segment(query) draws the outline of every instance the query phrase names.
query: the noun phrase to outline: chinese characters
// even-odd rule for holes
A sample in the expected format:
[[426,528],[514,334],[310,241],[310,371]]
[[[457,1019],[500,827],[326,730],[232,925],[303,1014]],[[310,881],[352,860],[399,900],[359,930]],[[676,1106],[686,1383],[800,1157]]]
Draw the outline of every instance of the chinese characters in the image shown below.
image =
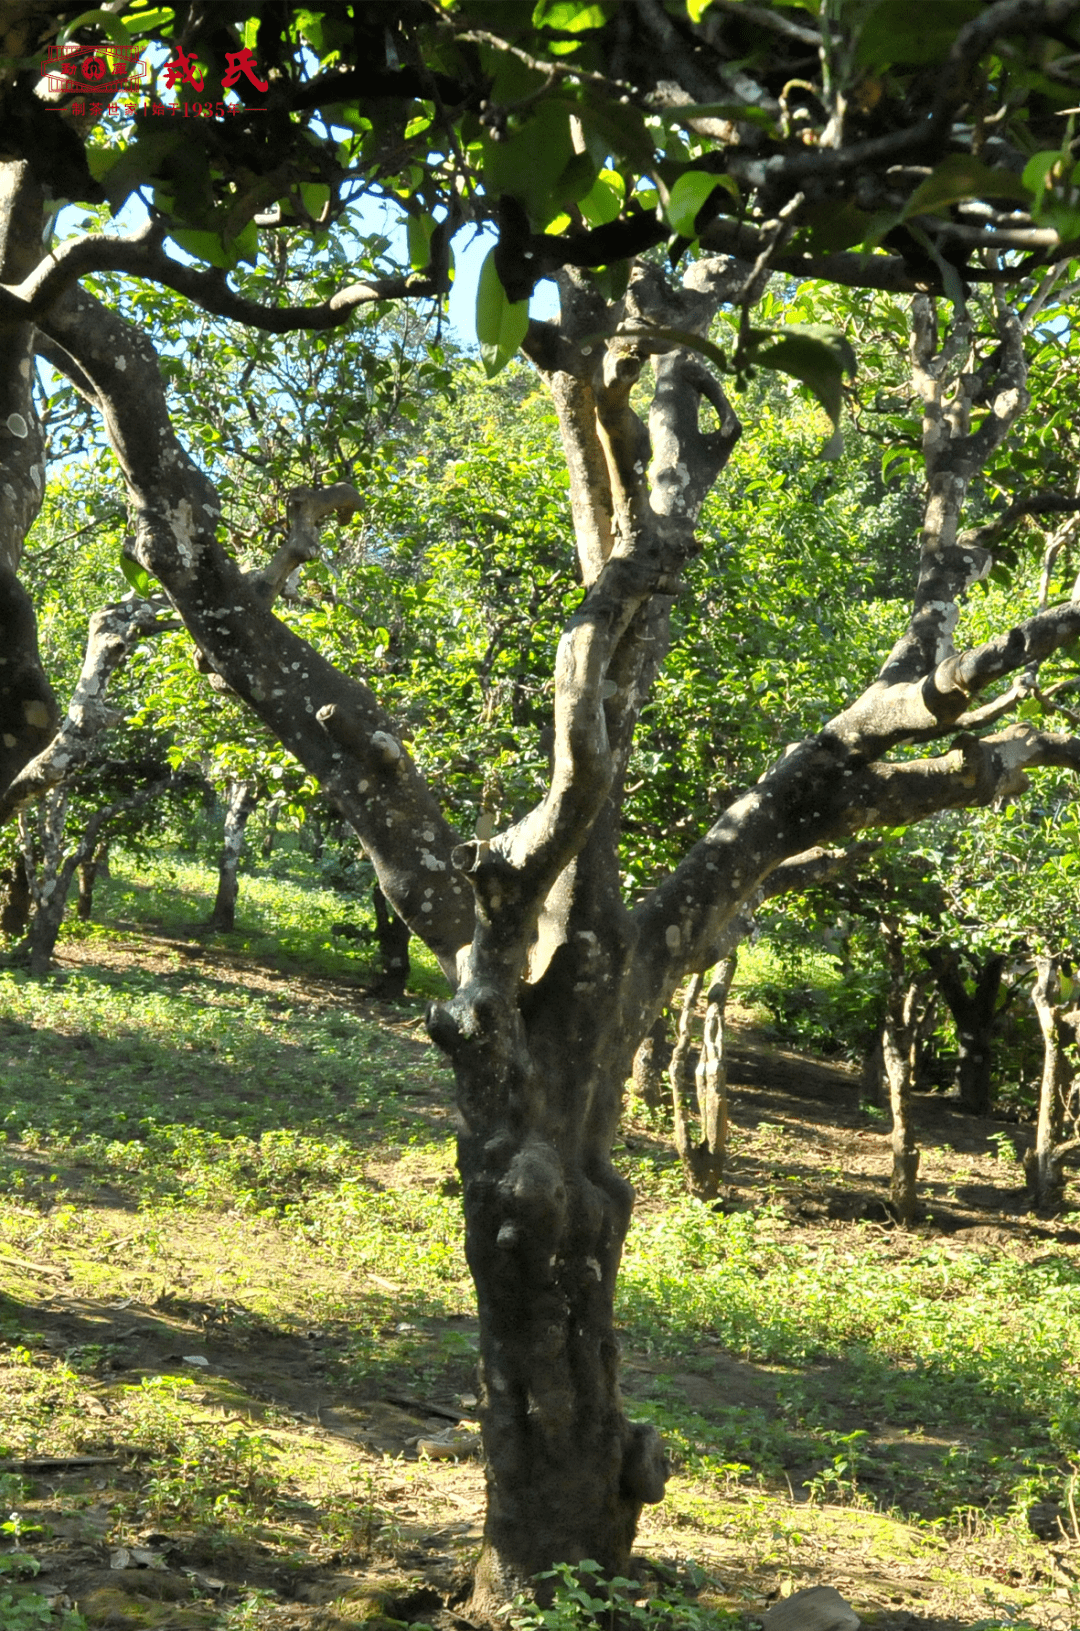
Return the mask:
[[[134,47],[127,50],[112,45],[93,47],[70,42],[61,47],[50,45],[40,65],[52,97],[73,97],[77,99],[62,105],[54,100],[47,105],[76,118],[105,114],[133,116],[140,111],[156,116],[225,118],[226,113],[259,112],[266,108],[235,100],[200,103],[189,100],[166,102],[148,97],[140,103],[139,92],[150,88],[137,82],[149,80],[149,65]],[[177,47],[176,55],[161,67],[166,91],[185,86],[201,96],[208,76],[194,54]],[[219,82],[225,91],[246,80],[256,91],[266,93],[270,82],[259,77],[259,67],[254,51],[246,45],[236,52],[226,52],[226,69]]]

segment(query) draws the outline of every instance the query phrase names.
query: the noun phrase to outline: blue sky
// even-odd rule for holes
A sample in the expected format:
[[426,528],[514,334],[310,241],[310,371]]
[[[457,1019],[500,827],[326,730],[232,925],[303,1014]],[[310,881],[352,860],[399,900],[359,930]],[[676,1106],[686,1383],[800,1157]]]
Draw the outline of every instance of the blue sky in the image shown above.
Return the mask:
[[[478,231],[471,227],[463,227],[454,238],[455,279],[449,302],[449,323],[461,344],[475,345],[475,307],[477,283],[483,261],[497,239],[490,226]],[[405,239],[403,219],[388,203],[370,201],[359,208],[361,231],[381,232],[391,239],[395,252],[405,259]],[[537,288],[530,303],[530,314],[537,318],[551,318],[558,313],[557,289],[552,281],[543,281]]]

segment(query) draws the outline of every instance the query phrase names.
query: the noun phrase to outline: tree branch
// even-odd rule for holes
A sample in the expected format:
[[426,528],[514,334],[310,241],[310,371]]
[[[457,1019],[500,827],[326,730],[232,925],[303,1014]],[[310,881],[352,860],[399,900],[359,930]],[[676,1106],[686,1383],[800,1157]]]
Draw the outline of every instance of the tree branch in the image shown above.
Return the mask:
[[289,493],[287,501],[287,537],[271,560],[263,568],[243,574],[243,579],[266,607],[271,606],[298,567],[318,557],[321,544],[321,525],[330,514],[337,514],[340,519],[348,519],[362,508],[362,499],[350,483],[339,483],[327,488],[298,487]]
[[209,312],[268,332],[319,331],[341,326],[360,307],[384,301],[437,296],[449,292],[447,277],[412,273],[392,278],[373,279],[346,286],[324,302],[272,308],[239,295],[229,287],[226,272],[184,265],[168,256],[161,244],[167,229],[159,221],[153,221],[131,237],[93,235],[71,240],[52,251],[20,284],[0,287],[0,316],[7,320],[38,320],[79,279],[91,273],[111,271],[141,277],[182,294]]
[[65,781],[76,767],[85,762],[98,735],[122,717],[106,706],[105,695],[109,680],[143,638],[160,630],[162,605],[139,599],[109,605],[94,613],[90,619],[84,664],[65,716],[51,742],[25,766],[0,795],[0,824],[4,823],[30,799]]
[[41,321],[62,357],[72,357],[103,406],[107,430],[122,467],[137,520],[135,555],[161,581],[195,641],[224,680],[315,777],[355,829],[375,865],[381,888],[411,929],[431,947],[451,980],[456,978],[458,953],[472,938],[473,908],[467,887],[451,873],[450,854],[457,841],[392,722],[366,685],[339,672],[271,613],[264,596],[223,552],[216,535],[221,510],[217,492],[180,445],[171,424],[156,354],[148,338],[82,289],[73,289]]

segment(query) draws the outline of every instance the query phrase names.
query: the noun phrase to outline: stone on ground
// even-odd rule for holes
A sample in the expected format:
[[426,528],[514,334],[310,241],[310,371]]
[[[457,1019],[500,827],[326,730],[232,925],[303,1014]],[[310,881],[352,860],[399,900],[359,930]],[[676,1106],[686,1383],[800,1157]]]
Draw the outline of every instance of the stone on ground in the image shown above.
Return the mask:
[[854,1611],[835,1588],[830,1586],[818,1586],[801,1590],[770,1608],[763,1617],[764,1631],[859,1631],[861,1621]]

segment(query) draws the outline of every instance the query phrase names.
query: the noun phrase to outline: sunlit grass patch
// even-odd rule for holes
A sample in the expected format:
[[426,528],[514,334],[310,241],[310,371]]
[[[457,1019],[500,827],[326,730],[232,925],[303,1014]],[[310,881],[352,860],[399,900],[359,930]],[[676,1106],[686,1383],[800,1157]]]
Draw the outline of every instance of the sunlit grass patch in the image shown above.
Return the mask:
[[[1080,1458],[1080,1264],[1064,1256],[1038,1263],[950,1252],[939,1245],[846,1234],[833,1243],[808,1244],[774,1215],[743,1213],[726,1218],[685,1197],[634,1223],[628,1243],[620,1289],[620,1311],[634,1344],[677,1355],[709,1343],[748,1360],[800,1369],[807,1380],[781,1389],[791,1424],[821,1456],[817,1480],[823,1494],[854,1492],[860,1461],[864,1485],[919,1499],[930,1516],[945,1516],[977,1500],[999,1515],[1047,1495],[1061,1496],[1068,1468]],[[719,1462],[750,1458],[761,1475],[775,1474],[776,1435],[749,1444],[730,1418],[720,1422]],[[845,1434],[840,1417],[856,1412],[868,1430]],[[831,1367],[831,1386],[842,1391],[842,1405],[825,1390],[823,1367]],[[687,1440],[703,1448],[698,1427]],[[900,1441],[913,1459],[889,1447]]]
[[[241,871],[236,928],[231,934],[214,937],[214,943],[249,957],[270,959],[285,972],[331,978],[374,977],[379,971],[377,952],[369,945],[359,954],[331,932],[338,922],[370,923],[373,915],[366,899],[343,894],[320,883],[310,863],[299,855],[289,855],[271,870]],[[139,859],[120,852],[111,864],[111,876],[98,887],[98,917],[113,920],[114,924],[152,928],[165,935],[188,938],[205,930],[217,887],[216,873],[199,862],[174,855]],[[410,990],[431,997],[445,994],[447,986],[430,951],[414,938],[408,947],[413,968]],[[70,919],[65,932],[75,936],[103,931]]]

